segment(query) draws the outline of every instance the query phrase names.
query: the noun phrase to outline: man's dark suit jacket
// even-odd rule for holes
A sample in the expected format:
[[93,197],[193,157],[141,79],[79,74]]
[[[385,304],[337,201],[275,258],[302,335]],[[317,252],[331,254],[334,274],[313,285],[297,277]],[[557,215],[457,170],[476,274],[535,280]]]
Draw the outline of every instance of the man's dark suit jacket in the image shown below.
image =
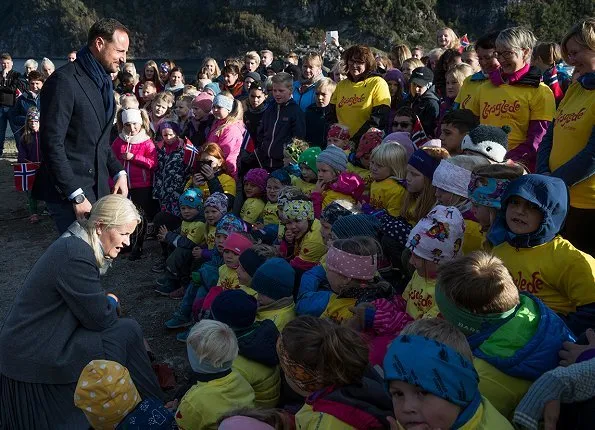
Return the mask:
[[122,166],[113,153],[109,139],[113,118],[106,119],[105,109],[100,91],[77,62],[73,61],[55,71],[43,85],[40,95],[40,144],[42,155],[42,164],[36,176],[33,193],[35,198],[51,202],[59,202],[64,200],[80,187],[91,202],[110,193],[109,178],[122,170]]

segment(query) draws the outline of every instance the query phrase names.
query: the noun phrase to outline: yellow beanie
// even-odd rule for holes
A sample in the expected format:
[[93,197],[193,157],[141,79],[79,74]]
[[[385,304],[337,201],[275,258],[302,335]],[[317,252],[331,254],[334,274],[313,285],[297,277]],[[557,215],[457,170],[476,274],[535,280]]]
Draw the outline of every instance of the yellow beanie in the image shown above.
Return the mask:
[[141,398],[125,366],[113,361],[101,360],[93,360],[86,365],[79,378],[74,395],[74,402],[77,407],[83,410],[91,426],[96,430],[115,429],[122,419],[140,403]]

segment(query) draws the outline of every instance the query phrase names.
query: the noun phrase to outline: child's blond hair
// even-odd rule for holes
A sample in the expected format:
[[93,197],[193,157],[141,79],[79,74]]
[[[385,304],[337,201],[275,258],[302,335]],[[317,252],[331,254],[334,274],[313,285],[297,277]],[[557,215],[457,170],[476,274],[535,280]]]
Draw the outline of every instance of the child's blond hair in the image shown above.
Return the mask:
[[519,304],[519,295],[518,290],[507,268],[499,258],[482,251],[475,251],[452,261],[446,265],[440,266],[436,284],[445,297],[457,306],[474,313],[481,314],[503,313],[512,309]]
[[192,328],[186,342],[194,352],[200,361],[205,361],[217,368],[223,368],[225,364],[230,363],[237,358],[239,350],[236,336],[233,330],[228,326],[221,322],[213,320],[203,319]]
[[325,89],[326,89],[330,90],[331,94],[335,91],[337,84],[331,79],[327,77],[325,77],[316,82],[315,86],[315,90],[318,91]]
[[292,89],[293,87],[293,78],[291,74],[285,72],[281,72],[271,77],[272,86],[273,85],[283,85],[287,87],[288,89]]
[[455,78],[460,86],[461,84],[462,86],[464,79],[473,74],[473,68],[469,65],[465,63],[460,63],[450,68],[446,73],[446,80],[451,76]]
[[414,335],[423,336],[432,339],[449,346],[472,362],[473,358],[471,349],[466,337],[461,331],[448,321],[441,318],[426,318],[413,321],[401,331],[400,335]]
[[371,153],[370,160],[382,167],[388,167],[391,172],[391,177],[399,179],[403,179],[406,177],[407,153],[403,146],[397,142],[388,142],[380,145],[373,149]]
[[138,100],[134,94],[125,93],[127,94],[122,94],[119,99],[119,102],[121,109],[135,108],[138,109],[140,105]]

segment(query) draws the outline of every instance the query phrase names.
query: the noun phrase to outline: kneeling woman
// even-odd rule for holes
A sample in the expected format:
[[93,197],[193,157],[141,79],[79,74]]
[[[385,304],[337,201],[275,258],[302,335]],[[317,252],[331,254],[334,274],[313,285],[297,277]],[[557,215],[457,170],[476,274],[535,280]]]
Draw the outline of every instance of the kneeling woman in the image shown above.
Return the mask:
[[15,429],[60,429],[89,428],[85,416],[74,404],[74,392],[80,373],[87,363],[94,359],[113,360],[127,367],[142,398],[161,398],[162,395],[143,344],[141,328],[135,320],[118,317],[119,309],[117,297],[106,294],[101,285],[100,277],[122,248],[129,245],[129,238],[141,219],[132,202],[119,195],[109,195],[96,202],[92,209],[88,220],[73,223],[65,233],[49,247],[34,265],[17,295],[0,334],[0,427]]

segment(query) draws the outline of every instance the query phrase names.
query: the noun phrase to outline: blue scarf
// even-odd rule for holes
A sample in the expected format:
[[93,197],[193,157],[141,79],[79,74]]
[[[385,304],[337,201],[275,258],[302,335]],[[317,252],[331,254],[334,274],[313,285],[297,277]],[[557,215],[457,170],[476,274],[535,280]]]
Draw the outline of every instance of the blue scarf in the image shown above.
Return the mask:
[[385,381],[399,380],[416,386],[462,408],[451,429],[459,429],[473,417],[480,405],[482,400],[478,385],[479,378],[471,362],[452,348],[435,340],[420,336],[410,335],[403,335],[396,338],[389,347],[383,363]]
[[115,105],[113,89],[113,85],[110,74],[106,72],[104,68],[92,54],[88,46],[84,46],[77,54],[76,60],[90,78],[96,85],[102,96],[104,106],[106,113],[106,123],[110,122],[114,112]]

